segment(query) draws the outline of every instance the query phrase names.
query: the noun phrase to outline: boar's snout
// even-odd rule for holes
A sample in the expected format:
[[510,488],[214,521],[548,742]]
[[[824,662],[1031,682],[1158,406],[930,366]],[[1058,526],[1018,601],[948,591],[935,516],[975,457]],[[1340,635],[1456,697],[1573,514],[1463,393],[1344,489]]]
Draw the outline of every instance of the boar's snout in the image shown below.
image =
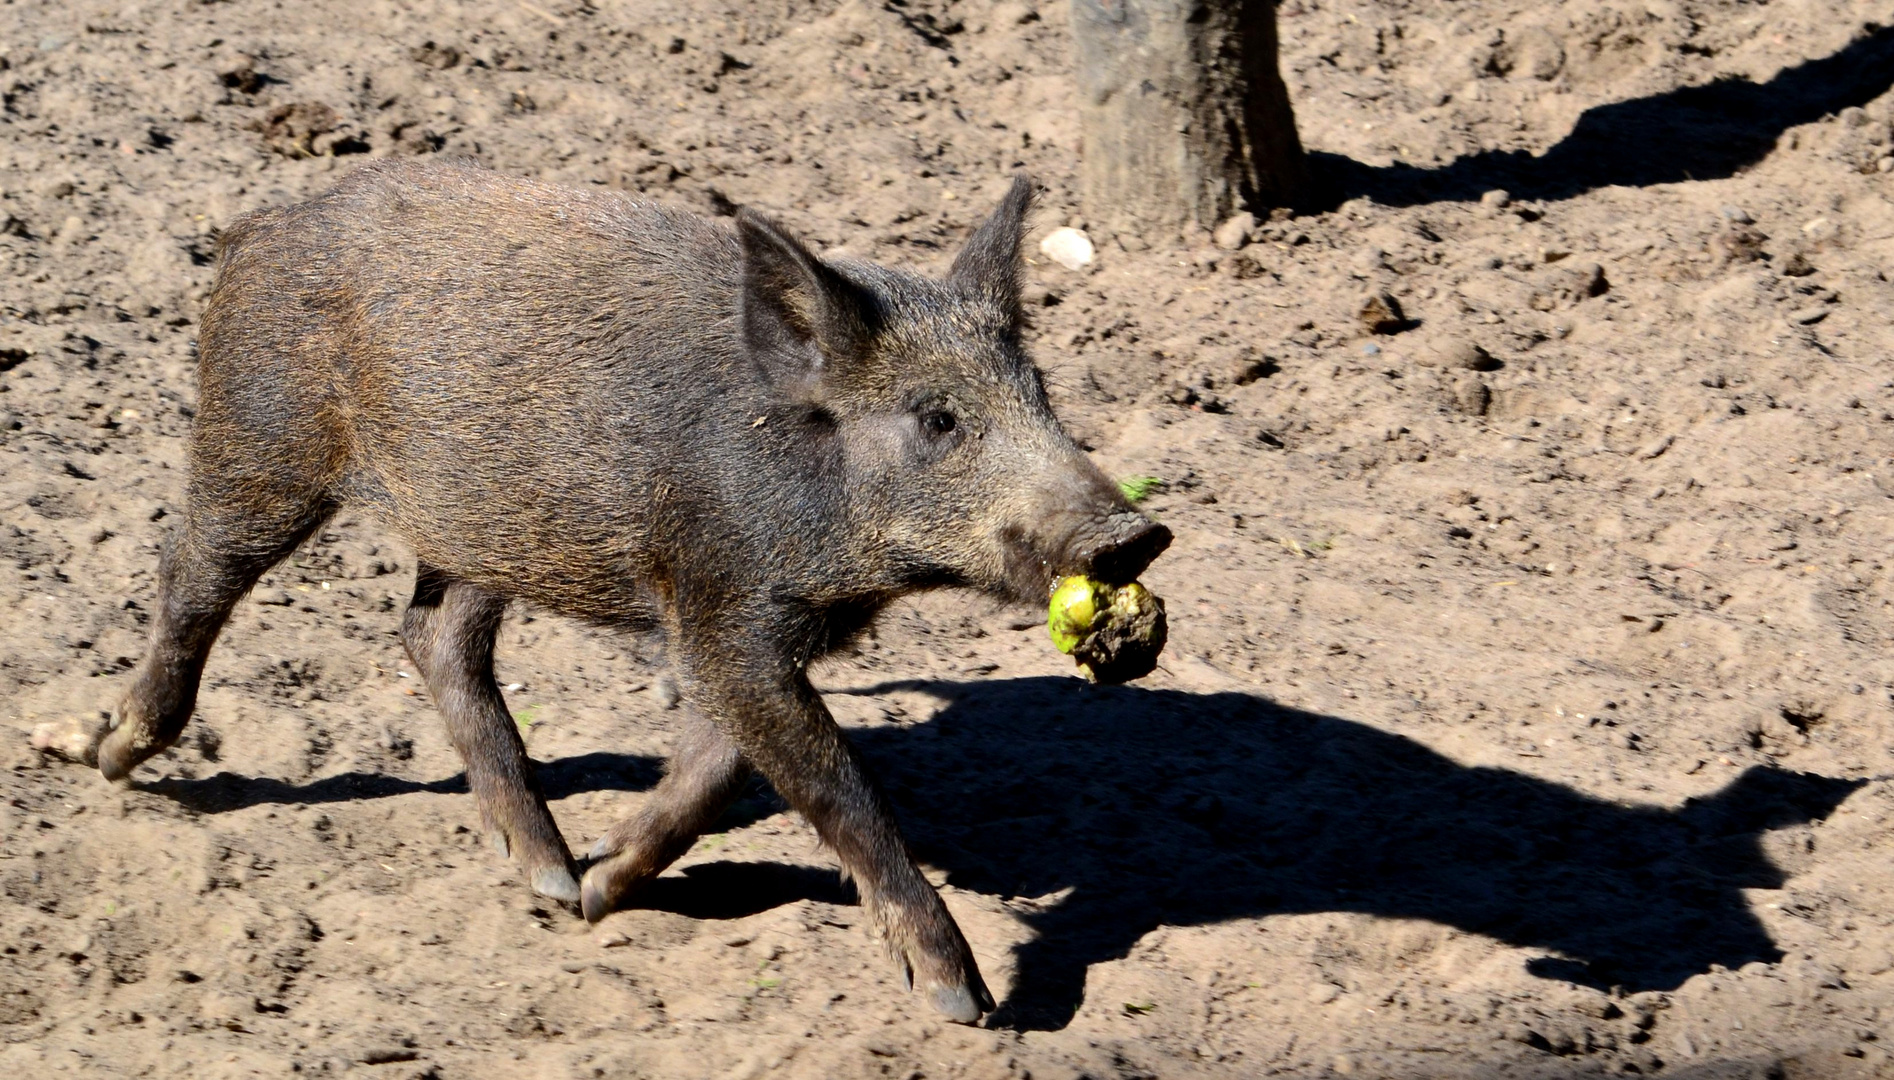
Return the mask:
[[1073,571],[1113,584],[1123,584],[1135,580],[1172,542],[1172,533],[1167,527],[1135,511],[1128,510],[1111,514],[1094,530],[1086,530],[1077,537],[1072,551]]
[[1173,536],[1168,528],[1133,510],[1123,508],[1056,516],[1033,535],[1021,530],[1008,530],[1008,592],[1017,602],[1042,604],[1056,582],[1067,575],[1082,575],[1120,585],[1137,579],[1150,563],[1170,545]]
[[1007,566],[1005,591],[1017,602],[1044,602],[1059,579],[1077,574],[1120,586],[1134,581],[1173,541],[1171,530],[1132,507],[1116,485],[1069,442],[1048,458],[1017,470],[1035,478],[1014,525],[1002,530]]

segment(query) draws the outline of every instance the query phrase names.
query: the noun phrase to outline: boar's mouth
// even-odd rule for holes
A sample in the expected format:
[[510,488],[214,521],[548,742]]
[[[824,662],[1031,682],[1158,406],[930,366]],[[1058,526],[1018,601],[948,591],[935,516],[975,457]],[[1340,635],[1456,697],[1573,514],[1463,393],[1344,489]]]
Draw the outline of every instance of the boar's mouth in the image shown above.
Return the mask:
[[1082,525],[1051,545],[1019,528],[1007,528],[1001,537],[1005,555],[1005,579],[1002,590],[1008,599],[1021,604],[1044,604],[1057,580],[1070,575],[1085,575],[1114,585],[1134,581],[1173,542],[1170,529],[1134,511],[1123,511]]

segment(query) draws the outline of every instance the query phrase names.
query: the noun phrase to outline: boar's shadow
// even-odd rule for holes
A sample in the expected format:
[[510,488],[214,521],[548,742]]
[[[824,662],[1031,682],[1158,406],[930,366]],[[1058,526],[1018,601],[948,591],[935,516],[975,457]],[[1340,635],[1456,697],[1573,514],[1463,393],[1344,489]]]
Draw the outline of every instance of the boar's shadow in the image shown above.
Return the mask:
[[1788,128],[1819,120],[1848,107],[1865,105],[1894,86],[1894,29],[1868,24],[1863,34],[1833,54],[1786,68],[1763,83],[1733,77],[1586,109],[1570,133],[1540,156],[1526,150],[1484,150],[1435,167],[1414,167],[1398,161],[1388,166],[1371,166],[1340,155],[1318,152],[1310,154],[1318,181],[1312,185],[1315,208],[1331,208],[1362,194],[1390,207],[1478,199],[1483,192],[1501,187],[1517,198],[1560,200],[1611,185],[1638,186],[1728,178],[1765,158]]
[[930,722],[857,730],[850,734],[884,782],[920,857],[948,871],[955,886],[1003,896],[1038,897],[1070,888],[1064,900],[1026,918],[1038,935],[1019,949],[1016,984],[997,1021],[1025,1028],[1061,1029],[1077,1011],[1090,965],[1123,956],[1156,926],[1204,924],[1271,914],[1345,911],[1431,920],[1550,954],[1527,965],[1537,975],[1629,991],[1671,989],[1698,972],[1782,958],[1740,890],[1781,887],[1787,877],[1758,846],[1761,831],[1823,818],[1863,783],[1754,766],[1716,793],[1675,810],[1616,803],[1505,769],[1462,766],[1410,739],[1349,720],[1291,709],[1250,694],[1091,687],[1070,677],[981,682],[907,682],[855,691],[920,690],[949,702]]
[[[204,778],[168,778],[135,784],[136,788],[162,795],[197,813],[218,814],[266,804],[314,805],[394,797],[417,793],[468,794],[465,772],[429,782],[382,773],[350,771],[299,784],[277,779],[222,771]],[[545,797],[555,801],[582,791],[643,791],[655,786],[663,765],[661,758],[604,752],[594,752],[538,764],[538,779]]]

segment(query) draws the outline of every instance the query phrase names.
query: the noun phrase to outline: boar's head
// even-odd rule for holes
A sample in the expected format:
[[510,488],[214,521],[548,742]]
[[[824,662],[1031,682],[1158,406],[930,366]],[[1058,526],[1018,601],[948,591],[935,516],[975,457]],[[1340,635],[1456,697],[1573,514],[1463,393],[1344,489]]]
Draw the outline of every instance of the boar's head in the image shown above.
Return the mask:
[[765,380],[821,415],[838,449],[838,473],[855,557],[893,593],[946,585],[976,588],[1015,602],[1043,604],[1058,577],[1080,573],[1118,584],[1135,579],[1170,542],[1170,530],[1137,512],[1061,428],[1022,341],[1024,322],[1019,293],[1020,249],[1033,185],[1020,175],[992,216],[976,230],[940,282],[857,261],[823,261],[776,224],[745,209],[737,214],[738,237],[743,252],[742,335]]

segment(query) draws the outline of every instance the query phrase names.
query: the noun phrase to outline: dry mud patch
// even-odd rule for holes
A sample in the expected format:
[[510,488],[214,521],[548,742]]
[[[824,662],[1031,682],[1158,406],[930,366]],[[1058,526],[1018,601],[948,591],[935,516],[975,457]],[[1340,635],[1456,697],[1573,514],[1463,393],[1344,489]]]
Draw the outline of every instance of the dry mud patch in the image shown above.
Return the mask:
[[[620,188],[718,213],[754,202],[833,249],[935,270],[1019,167],[1046,183],[1040,226],[1083,225],[1062,2],[106,4],[81,1],[0,6],[0,606],[0,1060],[22,1075],[731,1076],[1058,1077],[1887,1076],[1894,977],[1889,537],[1894,535],[1894,273],[1893,10],[1866,0],[1283,3],[1284,66],[1321,179],[1317,209],[1264,222],[1236,253],[1203,236],[1100,236],[1093,268],[1030,267],[1035,346],[1061,414],[1111,471],[1162,477],[1153,505],[1179,539],[1146,580],[1170,602],[1173,642],[1163,670],[1134,687],[1092,691],[1014,614],[943,596],[901,606],[863,647],[820,672],[834,710],[875,764],[1004,1005],[985,1029],[938,1024],[902,990],[809,829],[760,786],[641,905],[592,928],[539,904],[478,838],[458,764],[394,636],[414,565],[370,520],[344,515],[261,584],[214,652],[193,733],[123,790],[28,747],[29,731],[108,708],[141,650],[158,544],[177,505],[194,392],[190,351],[217,230],[243,210],[308,198],[363,159],[459,152],[517,174]],[[618,640],[522,610],[507,622],[501,668],[567,837],[582,847],[654,782],[671,736],[658,643]],[[1393,296],[1412,326],[1375,336],[1356,317],[1371,293]]]

